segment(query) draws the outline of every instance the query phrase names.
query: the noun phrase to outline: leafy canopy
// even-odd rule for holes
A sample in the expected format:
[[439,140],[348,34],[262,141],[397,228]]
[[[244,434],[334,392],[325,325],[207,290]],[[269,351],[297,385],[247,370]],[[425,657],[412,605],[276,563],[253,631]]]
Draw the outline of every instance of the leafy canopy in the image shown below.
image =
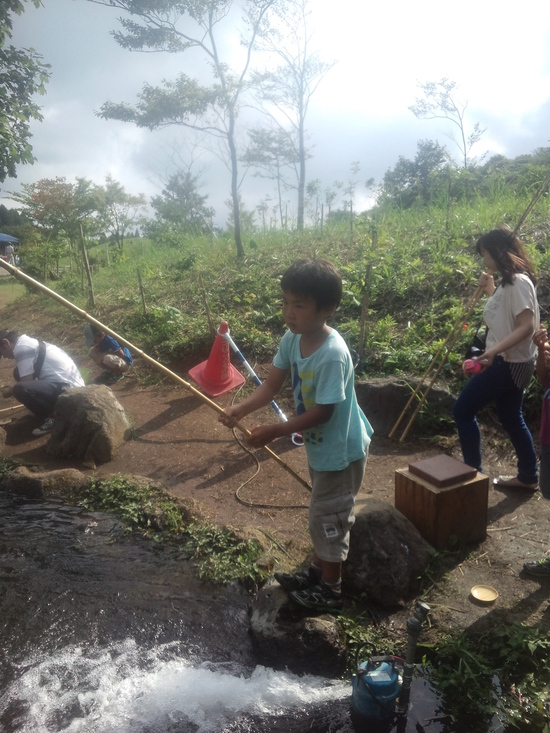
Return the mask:
[[[23,3],[18,0],[4,0],[0,5],[0,107],[2,111],[0,118],[0,182],[16,177],[16,168],[18,164],[33,163],[35,159],[32,152],[30,125],[31,120],[42,120],[40,108],[33,100],[35,94],[45,94],[45,86],[49,77],[49,65],[42,62],[42,56],[31,49],[17,49],[12,45],[5,45],[12,36],[12,14],[20,15],[24,9]],[[36,7],[40,6],[40,0],[31,0]]]

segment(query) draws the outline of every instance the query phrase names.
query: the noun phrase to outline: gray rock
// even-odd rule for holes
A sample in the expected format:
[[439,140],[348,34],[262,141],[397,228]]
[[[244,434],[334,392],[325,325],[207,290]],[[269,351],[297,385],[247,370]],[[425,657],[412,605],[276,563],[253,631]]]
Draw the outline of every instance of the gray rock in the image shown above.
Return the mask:
[[90,479],[76,469],[64,469],[52,471],[32,471],[25,467],[19,467],[7,475],[2,481],[3,488],[18,494],[34,499],[42,499],[54,496],[60,496],[64,497],[72,493],[78,492],[78,489],[87,485]]
[[[358,403],[366,414],[377,435],[384,436],[389,435],[420,381],[419,379],[390,377],[372,379],[365,382],[358,381],[355,385]],[[429,411],[436,416],[443,415],[450,416],[456,398],[447,390],[434,386],[428,392],[423,412]],[[399,425],[399,436],[406,427],[418,404],[418,400],[414,400]],[[418,399],[422,399],[430,380],[426,380],[419,391]],[[417,419],[414,424],[416,433],[421,428],[422,419]]]
[[376,499],[366,499],[364,505],[356,510],[356,520],[350,535],[350,548],[348,558],[343,567],[343,581],[347,592],[388,609],[402,605],[404,600],[414,594],[418,587],[418,578],[425,568],[435,551],[421,536],[417,529],[398,511],[391,505]]
[[130,426],[123,408],[109,388],[103,385],[90,385],[85,387],[70,389],[57,399],[54,426],[46,449],[48,454],[56,458],[74,457],[82,459],[85,464],[92,467],[96,464],[105,463],[113,459],[117,449],[131,436]]
[[335,678],[340,677],[346,671],[346,655],[339,631],[337,619],[331,615],[305,616],[302,611],[289,602],[286,592],[274,581],[261,588],[251,606],[250,615],[250,628],[259,659],[265,665],[281,670],[287,669],[296,674],[312,674]]

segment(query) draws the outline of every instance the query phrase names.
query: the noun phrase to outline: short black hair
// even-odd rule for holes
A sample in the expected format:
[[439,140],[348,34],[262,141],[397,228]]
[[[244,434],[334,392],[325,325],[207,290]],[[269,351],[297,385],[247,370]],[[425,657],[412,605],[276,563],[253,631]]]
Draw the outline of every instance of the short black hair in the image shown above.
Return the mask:
[[0,330],[0,341],[5,339],[8,340],[10,344],[15,344],[19,337],[19,333],[8,329]]
[[310,297],[315,300],[317,309],[333,306],[337,307],[340,303],[342,298],[342,278],[332,263],[322,259],[304,259],[297,261],[286,270],[281,279],[281,288],[283,292],[289,292],[295,295]]

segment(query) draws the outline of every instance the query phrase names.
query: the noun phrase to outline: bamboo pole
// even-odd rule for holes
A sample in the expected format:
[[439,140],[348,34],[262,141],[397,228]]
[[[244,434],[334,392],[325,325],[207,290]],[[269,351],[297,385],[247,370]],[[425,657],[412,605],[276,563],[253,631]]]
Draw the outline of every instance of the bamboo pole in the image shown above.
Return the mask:
[[[45,293],[81,317],[112,336],[121,343],[172,379],[183,386],[199,399],[220,414],[225,414],[223,408],[202,393],[191,384],[148,355],[143,351],[89,314],[41,283],[32,278],[0,258],[0,265],[18,279],[29,284]],[[311,486],[305,481],[273,451],[264,445],[264,450],[286,471],[311,492]],[[237,423],[236,427],[244,434],[248,436],[252,433],[241,423]]]
[[428,392],[444,365],[448,356],[448,352],[451,347],[458,339],[464,322],[468,319],[483,293],[483,289],[478,285],[474,293],[467,302],[465,310],[453,326],[443,343],[432,359],[428,367],[421,378],[416,388],[402,411],[388,437],[393,438],[397,429],[405,415],[408,408],[416,397],[428,376],[443,354],[443,360],[438,369],[435,377],[429,385],[423,398],[422,403],[418,406],[399,442],[403,440],[419,410],[426,398]]
[[24,405],[16,405],[6,408],[0,409],[0,414],[6,413],[7,412],[11,412],[19,409],[23,409]]

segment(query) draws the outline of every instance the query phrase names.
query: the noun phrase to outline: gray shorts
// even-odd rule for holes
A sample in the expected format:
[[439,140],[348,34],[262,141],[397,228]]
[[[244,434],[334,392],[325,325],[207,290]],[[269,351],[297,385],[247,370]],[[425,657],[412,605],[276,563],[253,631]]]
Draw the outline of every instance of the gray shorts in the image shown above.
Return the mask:
[[355,520],[354,513],[355,498],[361,486],[366,466],[366,458],[351,463],[345,470],[322,472],[309,468],[312,485],[312,493],[309,510],[309,530],[315,553],[319,559],[329,562],[344,561],[347,557],[349,546],[349,534]]

